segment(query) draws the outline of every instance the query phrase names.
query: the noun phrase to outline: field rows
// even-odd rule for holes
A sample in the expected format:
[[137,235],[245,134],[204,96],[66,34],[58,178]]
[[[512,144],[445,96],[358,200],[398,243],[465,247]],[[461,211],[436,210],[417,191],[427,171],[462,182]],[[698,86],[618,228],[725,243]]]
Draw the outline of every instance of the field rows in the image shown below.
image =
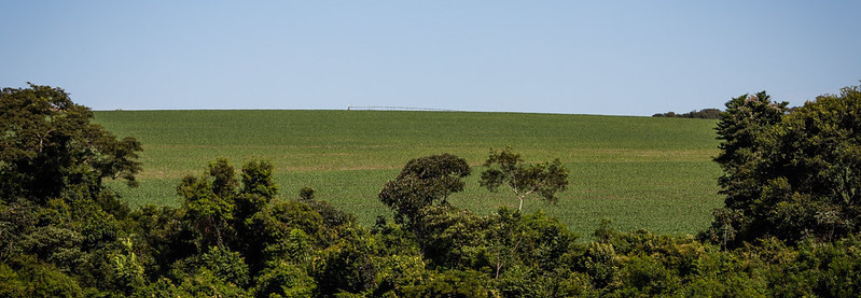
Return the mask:
[[378,215],[390,216],[389,210],[375,199],[381,187],[411,158],[447,152],[465,158],[475,168],[465,191],[451,199],[454,204],[485,215],[501,205],[516,206],[508,192],[491,193],[478,187],[481,164],[491,148],[511,147],[531,163],[559,158],[571,171],[570,186],[555,206],[536,201],[527,202],[524,207],[528,211],[539,209],[557,217],[580,235],[589,235],[602,218],[612,219],[619,230],[646,228],[661,233],[696,233],[708,224],[711,210],[721,205],[716,180],[721,171],[710,159],[718,153],[713,121],[693,119],[537,114],[433,112],[327,111],[112,111],[96,113],[96,120],[120,137],[134,136],[142,142],[145,150],[142,155],[145,171],[138,176],[142,186],[133,190],[115,185],[132,206],[148,204],[179,205],[174,189],[183,175],[202,173],[207,163],[218,157],[227,157],[237,167],[250,159],[265,159],[275,164],[282,198],[293,198],[302,186],[312,186],[317,192],[317,196],[357,215],[363,224],[371,224]]

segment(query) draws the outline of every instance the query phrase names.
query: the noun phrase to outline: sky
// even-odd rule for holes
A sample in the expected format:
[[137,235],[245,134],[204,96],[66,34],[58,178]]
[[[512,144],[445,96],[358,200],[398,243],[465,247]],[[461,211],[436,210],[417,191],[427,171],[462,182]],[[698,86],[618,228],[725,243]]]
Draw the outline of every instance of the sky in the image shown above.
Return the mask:
[[685,112],[707,108],[721,108],[731,97],[766,90],[773,99],[799,105],[822,94],[836,94],[842,87],[859,85],[861,74],[861,1],[347,1],[4,1],[0,2],[0,87],[26,87],[27,82],[64,88],[75,102],[99,110],[254,109],[345,109],[349,106],[392,106],[467,111],[624,115],[647,116],[668,111]]

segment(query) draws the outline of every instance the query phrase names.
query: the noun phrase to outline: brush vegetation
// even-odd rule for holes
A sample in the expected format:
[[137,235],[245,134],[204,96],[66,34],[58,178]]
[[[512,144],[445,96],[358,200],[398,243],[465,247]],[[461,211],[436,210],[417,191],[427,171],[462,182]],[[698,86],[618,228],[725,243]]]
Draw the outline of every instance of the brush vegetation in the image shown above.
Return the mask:
[[[279,112],[114,112],[116,123],[137,125],[118,129],[121,139],[95,122],[89,108],[72,103],[63,89],[32,85],[0,92],[0,272],[0,297],[615,297],[855,297],[861,290],[861,241],[861,87],[847,87],[838,95],[824,95],[791,112],[763,92],[731,99],[718,122],[645,121],[641,118],[519,114]],[[721,169],[716,182],[725,201],[698,235],[671,235],[644,230],[624,231],[604,220],[586,241],[566,224],[540,209],[558,213],[564,222],[592,221],[603,212],[629,227],[674,222],[697,227],[694,217],[708,202],[697,182],[709,174],[708,132],[716,123],[720,144],[715,160]],[[150,191],[160,185],[174,195],[129,191],[120,184],[105,184],[115,178]],[[113,189],[139,195],[136,208],[131,208]],[[365,222],[370,215],[390,214],[363,225],[352,213],[358,211]],[[140,155],[150,140],[155,144],[148,155]],[[499,150],[497,142],[521,148]],[[243,160],[236,168],[228,158]],[[127,134],[141,134],[141,142]]]

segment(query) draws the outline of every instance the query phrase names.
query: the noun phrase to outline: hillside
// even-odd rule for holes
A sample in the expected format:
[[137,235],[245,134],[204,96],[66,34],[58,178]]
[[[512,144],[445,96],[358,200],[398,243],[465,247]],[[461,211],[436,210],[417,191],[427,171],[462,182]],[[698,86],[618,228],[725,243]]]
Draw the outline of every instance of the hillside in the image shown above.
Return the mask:
[[149,203],[176,206],[180,201],[173,191],[183,175],[200,173],[215,157],[224,156],[238,165],[255,157],[274,162],[282,197],[294,197],[302,186],[313,186],[318,197],[357,215],[363,224],[370,226],[378,215],[389,215],[390,211],[375,198],[387,180],[394,178],[401,167],[412,158],[446,152],[465,158],[475,169],[465,192],[456,195],[451,202],[485,215],[500,205],[516,206],[507,192],[491,193],[479,188],[477,181],[484,159],[491,148],[511,147],[529,162],[540,162],[559,158],[571,171],[571,184],[555,207],[535,200],[525,203],[526,212],[540,209],[559,218],[575,232],[585,236],[592,232],[602,218],[611,219],[620,230],[648,229],[658,233],[694,233],[705,228],[710,220],[711,210],[721,206],[716,179],[721,171],[710,159],[718,153],[713,120],[581,115],[447,112],[246,110],[212,110],[206,111],[97,111],[95,120],[120,137],[134,136],[143,143],[141,187],[136,189],[115,185],[133,207]]

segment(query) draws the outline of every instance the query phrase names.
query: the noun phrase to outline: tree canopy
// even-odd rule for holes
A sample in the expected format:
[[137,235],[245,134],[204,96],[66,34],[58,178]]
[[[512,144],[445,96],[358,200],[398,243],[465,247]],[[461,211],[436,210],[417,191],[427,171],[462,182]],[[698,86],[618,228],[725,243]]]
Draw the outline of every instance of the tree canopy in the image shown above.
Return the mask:
[[0,178],[3,182],[0,188],[0,196],[7,200],[20,198],[42,202],[49,198],[61,197],[65,191],[72,189],[94,192],[90,187],[101,187],[103,178],[122,178],[130,185],[135,185],[135,174],[141,170],[141,164],[137,161],[138,153],[142,150],[141,143],[130,137],[119,140],[101,126],[91,122],[93,115],[89,108],[73,103],[63,89],[30,84],[29,88],[3,88],[0,92],[0,127],[4,131],[0,137]]
[[388,181],[379,194],[379,200],[394,210],[397,222],[414,221],[422,208],[438,203],[446,206],[448,195],[463,191],[465,183],[461,180],[471,174],[471,169],[465,160],[454,155],[445,153],[438,155],[433,155],[410,160],[403,168],[394,181]]
[[772,236],[791,241],[798,241],[808,238],[827,240],[859,232],[861,225],[861,136],[861,91],[858,86],[843,88],[838,95],[824,95],[789,113],[784,102],[774,102],[763,92],[748,96],[740,96],[729,101],[718,125],[721,152],[715,159],[725,171],[720,180],[721,192],[726,195],[725,208],[716,211],[716,219],[711,231],[714,236],[725,239],[734,235],[736,240],[745,241]]
[[480,185],[492,191],[496,191],[502,185],[508,186],[519,201],[518,210],[522,210],[523,200],[536,193],[544,200],[555,203],[558,199],[557,192],[566,190],[568,183],[568,171],[557,158],[552,162],[547,162],[536,164],[523,164],[523,160],[519,154],[512,152],[509,148],[499,151],[492,150],[484,165],[488,168],[482,173]]
[[[89,109],[73,104],[61,89],[33,85],[28,89],[4,89],[0,110],[4,127],[0,165],[0,297],[534,297],[849,297],[861,292],[861,242],[858,238],[861,160],[858,132],[861,128],[861,94],[858,87],[845,88],[839,95],[826,95],[789,114],[764,93],[732,99],[719,125],[722,153],[716,158],[726,173],[719,181],[728,200],[707,236],[722,235],[707,242],[689,235],[657,235],[648,231],[616,232],[608,220],[601,223],[591,239],[581,241],[556,219],[539,210],[528,213],[503,207],[483,216],[448,203],[449,195],[463,191],[470,169],[466,160],[446,153],[409,160],[395,180],[387,182],[378,198],[402,218],[392,223],[381,217],[373,227],[361,227],[352,215],[315,198],[312,187],[301,187],[297,198],[281,197],[274,181],[274,165],[254,159],[237,170],[223,157],[201,166],[202,172],[177,180],[178,207],[149,205],[130,211],[115,193],[102,185],[102,178],[119,177],[131,182],[140,165],[135,158],[140,146],[133,138],[119,141],[98,126],[89,123]],[[559,161],[528,165],[508,149],[491,153],[480,181],[483,188],[509,187],[521,201],[532,193],[551,201],[567,184],[567,171]],[[725,241],[730,234],[738,234],[728,245]]]

